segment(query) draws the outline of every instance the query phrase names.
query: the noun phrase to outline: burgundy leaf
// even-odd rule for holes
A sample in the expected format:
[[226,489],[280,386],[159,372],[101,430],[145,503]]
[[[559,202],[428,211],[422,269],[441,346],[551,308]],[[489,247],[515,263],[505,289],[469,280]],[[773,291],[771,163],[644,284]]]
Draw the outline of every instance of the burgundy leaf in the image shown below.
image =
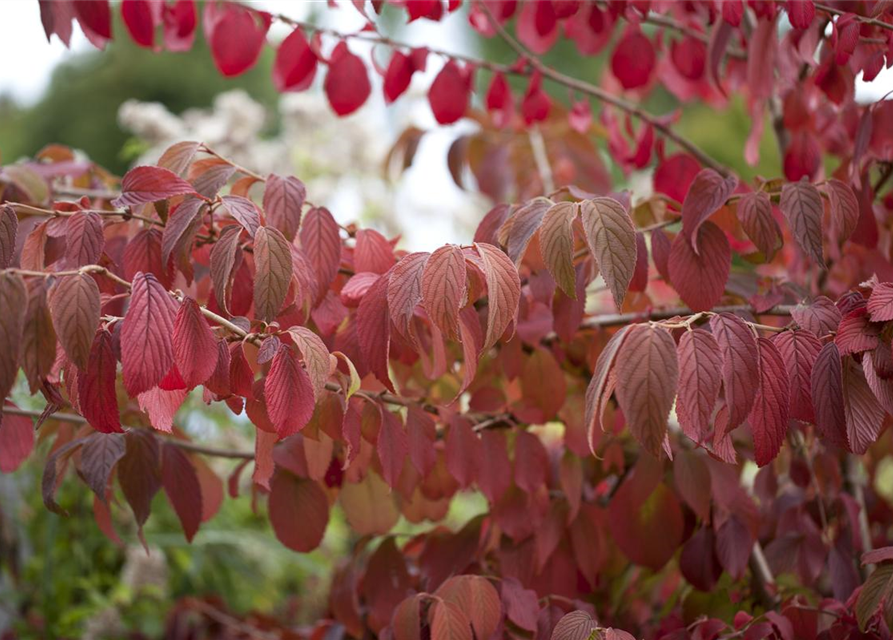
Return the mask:
[[137,273],[132,283],[130,305],[124,319],[121,331],[121,356],[124,384],[129,395],[133,397],[156,386],[170,370],[174,358],[172,340],[174,320],[177,310],[173,299],[152,274]]
[[295,177],[283,177],[270,173],[265,184],[263,203],[267,224],[276,228],[282,233],[289,242],[293,242],[300,226],[303,206],[306,198],[306,189],[303,183]]
[[824,345],[816,358],[811,377],[811,394],[815,411],[816,427],[824,439],[831,445],[847,449],[847,423],[844,406],[841,358],[837,347],[832,341]]
[[198,305],[193,299],[185,297],[178,311],[174,324],[173,335],[174,361],[186,386],[190,389],[204,383],[210,378],[217,366],[218,354],[216,340]]
[[339,227],[328,210],[321,207],[314,207],[307,212],[300,230],[300,243],[313,268],[314,278],[316,285],[314,297],[317,302],[323,299],[338,271],[341,259],[341,242],[339,234]]
[[801,250],[808,256],[821,268],[825,269],[822,241],[822,219],[824,211],[824,207],[820,192],[815,186],[804,180],[799,182],[788,183],[783,186],[780,201],[780,207]]
[[677,349],[679,369],[678,396],[676,406],[676,411],[680,425],[687,436],[696,442],[703,442],[709,434],[714,410],[719,393],[722,379],[721,375],[722,357],[718,345],[712,333],[702,329],[696,328],[681,335]]
[[670,278],[682,301],[694,311],[708,311],[718,303],[724,293],[731,266],[731,250],[725,234],[720,228],[711,222],[706,222],[701,225],[694,243],[698,248],[697,253],[693,248],[691,242],[681,232],[673,241],[668,265]]
[[264,387],[265,398],[269,417],[280,438],[284,438],[302,430],[311,419],[314,409],[314,397],[312,384],[307,373],[301,365],[292,348],[286,345],[280,345],[269,371]]
[[111,333],[104,329],[96,333],[85,370],[78,375],[78,394],[80,411],[94,429],[102,433],[123,432],[120,421],[116,390],[117,362],[115,358]]
[[191,184],[168,169],[151,166],[137,166],[126,173],[121,184],[121,196],[111,203],[117,207],[136,206],[142,204],[166,199],[179,195],[194,195],[195,191]]
[[743,194],[737,205],[737,215],[745,232],[754,244],[763,254],[767,262],[771,262],[782,243],[781,230],[772,213],[772,206],[768,195],[764,191]]
[[448,244],[433,252],[425,264],[421,281],[422,302],[431,320],[450,338],[457,338],[459,334],[458,318],[460,310],[467,302],[465,257],[457,245]]
[[836,331],[841,320],[841,312],[831,300],[824,296],[819,296],[810,305],[799,304],[790,312],[794,320],[800,327],[811,332],[818,337],[822,337],[833,331]]
[[725,178],[712,169],[707,168],[700,171],[695,177],[689,188],[682,206],[682,212],[683,230],[681,235],[688,239],[697,254],[700,250],[697,232],[702,223],[706,221],[711,215],[724,205],[739,183],[736,176],[730,176]]
[[786,436],[789,416],[790,390],[788,375],[782,355],[773,342],[765,338],[758,338],[760,377],[759,386],[752,410],[748,418],[753,435],[755,460],[758,466],[764,466],[773,460],[778,454]]
[[759,385],[759,354],[756,339],[749,326],[739,317],[729,313],[722,313],[711,318],[710,325],[722,355],[722,378],[726,404],[729,409],[729,431],[743,423],[752,409]]
[[60,342],[67,356],[82,371],[87,365],[95,332],[100,320],[100,292],[95,280],[86,273],[60,278],[50,291],[49,298],[49,306],[54,326]]
[[202,492],[197,470],[189,456],[171,441],[163,445],[161,449],[161,479],[163,488],[181,523],[187,542],[191,542],[202,521],[203,505]]
[[790,417],[809,423],[815,422],[815,415],[812,398],[812,371],[822,346],[820,342],[812,333],[800,330],[782,332],[774,336],[773,341],[780,352],[785,365],[790,383]]
[[271,227],[260,227],[257,232],[254,244],[254,255],[256,272],[254,286],[254,295],[255,315],[266,322],[272,322],[279,313],[285,300],[292,279],[293,269],[292,256],[288,241],[278,230]]

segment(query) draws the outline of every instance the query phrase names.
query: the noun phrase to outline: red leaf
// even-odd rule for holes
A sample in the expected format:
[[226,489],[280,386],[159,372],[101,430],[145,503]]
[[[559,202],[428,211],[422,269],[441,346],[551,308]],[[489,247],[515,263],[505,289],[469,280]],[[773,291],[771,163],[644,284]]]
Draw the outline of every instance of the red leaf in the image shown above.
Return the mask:
[[632,433],[645,449],[654,455],[659,455],[666,432],[666,425],[676,392],[678,369],[676,346],[669,332],[656,326],[642,324],[631,327],[619,351],[616,371],[617,375],[617,399]]
[[456,480],[462,488],[467,488],[476,478],[476,474],[482,462],[481,455],[482,451],[479,439],[472,429],[469,421],[461,417],[455,417],[451,422],[446,438],[446,466],[450,473]]
[[323,299],[338,271],[341,260],[341,242],[338,225],[328,210],[322,207],[314,207],[307,212],[300,230],[300,243],[313,268],[316,286],[314,296],[317,303]]
[[766,338],[758,338],[760,376],[759,388],[749,418],[754,440],[754,453],[757,466],[765,466],[777,456],[787,432],[790,398],[788,375],[783,358],[775,344]]
[[846,421],[844,406],[841,359],[837,347],[832,341],[824,345],[816,358],[811,377],[811,393],[816,419],[815,423],[818,430],[826,441],[833,446],[847,448]]
[[192,249],[195,237],[202,224],[207,205],[201,200],[191,197],[184,200],[174,208],[163,232],[162,239],[162,261],[164,265],[168,265],[171,257],[175,258],[178,269],[191,281],[193,270],[193,264],[191,259]]
[[[240,224],[248,233],[250,237],[254,238],[260,224],[260,213],[257,206],[249,199],[241,196],[229,195],[221,197],[221,202],[218,211],[225,214],[228,214]],[[271,216],[268,211],[267,220],[273,227],[280,228],[270,220]],[[269,181],[266,188],[269,189]],[[297,229],[297,225],[295,225],[295,232]],[[284,234],[286,233],[280,229]]]
[[514,318],[517,312],[521,292],[520,279],[518,272],[507,255],[499,249],[491,244],[476,242],[475,247],[481,259],[488,291],[488,319],[486,335],[484,342],[483,349],[488,350],[502,337],[509,324]]
[[812,371],[822,346],[818,339],[810,332],[799,330],[782,332],[774,336],[773,341],[778,348],[786,367],[790,385],[790,417],[796,419],[811,423],[815,422],[815,412],[813,406],[811,389]]
[[533,493],[546,483],[550,465],[549,456],[540,438],[529,432],[521,430],[517,433],[515,441],[514,464],[514,478],[516,486],[529,493]]
[[880,327],[869,321],[868,312],[865,307],[861,307],[847,313],[840,323],[834,341],[837,345],[842,355],[859,353],[877,348],[879,341]]
[[176,0],[173,4],[165,3],[162,10],[164,33],[164,43],[167,50],[173,52],[184,52],[190,50],[194,42],[197,23],[197,12],[194,0]]
[[371,87],[365,65],[359,57],[350,52],[346,42],[342,41],[338,43],[331,55],[329,62],[329,69],[324,82],[324,88],[331,107],[340,116],[344,116],[354,112],[365,103],[371,91]]
[[105,241],[103,234],[102,218],[94,212],[77,211],[67,220],[66,229],[66,262],[69,267],[74,268],[97,263],[102,253]]
[[683,500],[691,507],[693,511],[705,521],[709,521],[711,506],[711,479],[710,472],[704,457],[693,451],[682,450],[673,461],[673,473],[676,488]]
[[410,459],[413,465],[421,475],[426,476],[434,466],[436,459],[436,452],[435,448],[436,432],[435,423],[433,417],[414,403],[407,409],[406,424],[406,429],[408,433],[408,442]]
[[465,256],[457,245],[448,244],[433,252],[425,264],[421,281],[422,301],[431,321],[439,327],[447,337],[458,338],[459,334],[458,324],[459,312],[467,301]]
[[216,339],[196,302],[187,296],[177,312],[173,333],[173,342],[175,362],[183,380],[189,389],[204,383],[211,377],[217,365],[218,355]]
[[538,605],[536,592],[530,589],[525,589],[516,577],[507,577],[501,581],[501,594],[507,619],[523,629],[530,631],[536,630],[537,621]]
[[783,186],[780,201],[780,207],[801,250],[807,255],[821,268],[825,269],[822,241],[822,219],[824,211],[824,206],[820,193],[816,187],[804,180],[799,182],[788,183]]
[[307,553],[318,547],[323,538],[329,517],[329,505],[325,493],[317,482],[298,478],[287,472],[280,470],[273,475],[270,489],[269,506],[270,521],[277,539],[289,549],[302,553]]
[[612,293],[613,298],[618,309],[622,306],[625,295],[633,276],[637,260],[636,232],[631,218],[623,205],[610,198],[594,198],[580,203],[582,221],[590,253],[597,262],[599,269]]
[[151,433],[143,429],[132,429],[125,434],[126,452],[117,465],[118,480],[125,497],[133,512],[141,531],[143,525],[149,517],[152,499],[161,487],[160,466],[160,454],[158,441]]
[[462,118],[467,110],[470,97],[470,74],[468,70],[463,70],[454,60],[449,60],[443,67],[436,77],[429,90],[429,102],[435,118],[439,124],[450,124]]
[[314,391],[314,397],[318,399],[322,397],[325,386],[331,371],[331,360],[329,351],[325,344],[317,334],[305,327],[296,326],[289,329],[288,333],[302,354],[305,368],[310,378]]
[[197,471],[190,458],[175,444],[168,442],[163,445],[161,453],[161,478],[163,488],[181,523],[187,541],[191,542],[202,521],[203,505],[202,493]]
[[567,202],[561,202],[551,206],[543,217],[539,232],[540,250],[543,259],[553,278],[568,297],[576,298],[576,277],[573,263],[574,253],[574,244],[573,221],[577,217],[578,209],[575,203]]
[[292,256],[288,241],[278,230],[271,227],[260,227],[257,232],[254,244],[254,253],[256,272],[254,286],[254,294],[255,316],[267,322],[272,322],[279,313],[286,297],[293,273]]
[[176,309],[174,301],[152,274],[137,273],[132,283],[130,305],[124,318],[121,333],[121,356],[124,384],[129,395],[133,397],[156,386],[165,376],[173,363],[172,335]]
[[833,237],[839,241],[843,241],[849,238],[856,229],[860,216],[859,204],[851,186],[833,178],[827,181],[826,188],[829,197],[831,230]]
[[681,235],[688,239],[697,254],[701,250],[695,239],[700,237],[696,235],[700,226],[714,213],[723,206],[738,185],[738,177],[732,176],[725,178],[711,168],[702,170],[696,175],[689,188],[682,206],[682,212],[683,230]]
[[584,421],[591,450],[596,454],[596,425],[603,430],[602,419],[604,409],[615,387],[616,376],[612,375],[614,371],[615,361],[618,352],[632,325],[628,325],[623,327],[613,335],[599,355],[591,380],[587,388],[585,399],[585,410]]
[[[238,76],[254,66],[260,56],[271,21],[271,17],[268,13],[254,11],[235,3],[227,3],[223,5],[206,5],[206,34],[214,62],[221,74],[227,77]],[[212,18],[208,19],[207,12],[211,12]]]
[[188,182],[170,170],[159,167],[149,166],[138,166],[127,172],[122,180],[121,187],[121,196],[111,202],[116,207],[131,207],[142,204],[166,199],[179,195],[196,195],[193,186]]
[[81,449],[80,470],[86,482],[100,500],[105,502],[109,487],[109,478],[114,467],[125,454],[125,438],[118,434],[107,434],[97,433],[87,437]]
[[551,100],[548,95],[542,88],[542,78],[539,71],[535,71],[531,78],[525,95],[522,102],[521,111],[525,121],[529,125],[538,122],[545,121],[548,117],[551,107]]
[[383,384],[393,391],[393,387],[388,372],[388,359],[390,343],[390,318],[387,293],[390,273],[380,276],[363,297],[357,310],[356,323],[357,337],[362,354],[368,368]]
[[[273,78],[274,84],[279,92],[292,91],[304,91],[310,86],[316,74],[318,59],[300,27],[296,27],[282,42],[277,50],[273,68]],[[271,185],[268,180],[267,189]]]
[[694,250],[688,239],[680,232],[673,241],[668,264],[670,278],[682,301],[694,311],[707,311],[713,308],[722,297],[731,267],[731,250],[725,234],[719,227],[710,222],[703,223],[697,233],[696,245],[699,251]]
[[589,614],[583,611],[573,611],[563,616],[555,626],[551,634],[551,640],[588,640],[597,626]]
[[392,246],[388,240],[379,232],[369,229],[363,229],[356,232],[356,243],[354,253],[354,261],[357,272],[369,272],[381,274],[387,272],[396,262]]
[[791,24],[796,29],[806,29],[810,27],[815,16],[815,6],[813,0],[787,0],[786,7]]
[[87,365],[95,332],[100,320],[100,292],[95,280],[86,273],[60,278],[50,291],[49,298],[49,306],[55,328],[60,342],[68,358],[82,371]]
[[407,55],[400,51],[394,50],[387,69],[384,76],[383,87],[383,92],[385,97],[385,101],[388,105],[398,99],[406,90],[409,86],[415,69],[411,56]]
[[780,227],[772,214],[772,206],[768,195],[763,191],[743,194],[737,205],[737,215],[745,232],[758,249],[762,252],[767,263],[771,261],[782,244],[782,239]]
[[709,434],[714,410],[720,389],[722,357],[714,335],[703,329],[696,328],[681,335],[677,350],[679,369],[678,395],[676,409],[679,422],[685,434],[694,441],[700,443],[705,441]]
[[871,322],[883,322],[893,320],[893,284],[886,282],[876,284],[869,297],[867,304],[867,310],[871,317]]
[[465,612],[457,605],[451,602],[439,601],[432,605],[429,614],[431,637],[440,640],[473,640],[472,627],[469,619]]
[[75,15],[82,29],[90,42],[98,48],[103,48],[108,40],[112,40],[112,22],[109,0],[82,0],[72,3]]
[[479,468],[477,476],[477,486],[491,504],[496,504],[509,488],[512,480],[512,469],[507,450],[508,445],[505,434],[500,430],[486,430],[481,435],[481,454],[486,463]]
[[8,205],[4,205],[0,207],[0,269],[4,269],[11,266],[15,257],[16,249],[16,242],[18,226],[18,218],[14,209]]
[[399,333],[405,338],[411,340],[416,340],[415,336],[410,330],[410,325],[416,308],[422,299],[422,276],[425,265],[430,255],[426,252],[417,252],[404,256],[394,267],[389,278],[387,288],[387,303],[391,318]]
[[164,286],[169,287],[171,284],[169,271],[162,259],[162,232],[156,228],[142,229],[130,240],[124,251],[124,276],[128,281],[132,280],[136,273],[141,271],[154,274]]
[[122,18],[134,42],[143,47],[153,48],[156,23],[152,3],[148,0],[122,0],[120,8]]
[[719,561],[725,570],[735,579],[739,579],[744,575],[754,542],[752,534],[746,525],[736,516],[732,514],[722,525],[717,532],[716,550]]
[[846,417],[847,441],[852,452],[858,454],[864,454],[877,439],[883,427],[885,412],[879,403],[868,384],[861,365],[851,357],[844,357],[842,367],[842,376],[844,411]]
[[525,402],[537,410],[531,421],[538,422],[544,422],[553,418],[564,404],[567,390],[564,373],[552,353],[544,348],[534,349],[526,361],[521,377],[521,386],[523,391]]
[[31,279],[28,283],[28,299],[21,339],[21,366],[27,378],[32,395],[41,385],[43,380],[50,374],[56,359],[57,347],[57,339],[47,301],[47,283],[42,279]]
[[265,400],[270,419],[275,427],[280,439],[301,431],[311,419],[314,409],[314,398],[312,385],[307,373],[301,365],[292,348],[283,344],[279,348],[268,373],[264,387]]
[[434,594],[446,602],[453,603],[468,616],[473,631],[476,638],[491,638],[499,625],[502,615],[502,608],[499,594],[487,578],[480,576],[463,575],[452,577],[442,584]]
[[306,197],[306,189],[303,183],[295,177],[282,177],[271,173],[266,179],[263,201],[267,224],[277,228],[289,242],[293,242],[299,229],[302,215],[302,210]]
[[409,450],[408,440],[401,421],[397,415],[380,406],[382,420],[378,435],[377,449],[382,468],[382,477],[391,488],[395,487],[402,471],[405,459]]
[[710,325],[722,356],[722,378],[726,404],[729,410],[729,421],[727,431],[731,431],[745,421],[751,410],[757,393],[759,381],[759,355],[757,343],[753,333],[746,323],[737,316],[729,313],[722,313],[711,318]]
[[123,432],[120,421],[116,389],[117,362],[114,354],[111,333],[104,329],[97,332],[90,351],[87,366],[78,376],[78,394],[80,411],[94,429],[102,433]]
[[514,113],[514,101],[511,89],[505,77],[502,73],[495,73],[493,77],[485,98],[486,106],[495,126],[500,128],[505,126],[510,123]]
[[633,89],[645,86],[649,81],[655,68],[656,60],[655,50],[650,40],[636,27],[630,27],[617,44],[611,58],[611,70],[624,89]]
[[542,197],[538,197],[526,203],[515,208],[500,227],[497,233],[498,241],[506,246],[506,252],[516,266],[520,267],[530,242],[540,226],[545,213],[553,204],[551,200]]
[[232,277],[240,251],[239,243],[240,235],[239,226],[233,225],[228,227],[222,232],[213,246],[210,253],[210,274],[215,298],[217,303],[224,312],[229,313],[229,300],[232,287]]
[[810,331],[818,337],[822,337],[837,329],[841,320],[841,312],[831,300],[824,296],[819,296],[810,305],[798,304],[791,312],[792,317],[797,324],[804,329]]
[[[0,473],[13,473],[29,457],[34,447],[34,425],[31,419],[25,416],[10,415],[0,412]],[[12,406],[10,402],[6,406]]]

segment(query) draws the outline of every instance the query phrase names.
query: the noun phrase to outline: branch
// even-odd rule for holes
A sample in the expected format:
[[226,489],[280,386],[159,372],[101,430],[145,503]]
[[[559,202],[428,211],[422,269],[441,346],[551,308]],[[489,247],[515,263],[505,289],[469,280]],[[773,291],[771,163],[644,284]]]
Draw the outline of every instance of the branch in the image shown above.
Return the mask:
[[[677,307],[660,310],[654,310],[646,312],[637,312],[618,314],[608,314],[591,317],[583,320],[581,326],[592,328],[601,327],[619,326],[637,322],[666,320],[676,317],[684,317],[694,315],[694,311],[686,307]],[[756,313],[750,305],[732,305],[712,308],[712,313],[723,313],[750,312],[757,316],[789,316],[795,307],[791,305],[779,305],[761,313]],[[757,328],[765,328],[765,324]],[[777,329],[775,326],[768,329]]]
[[[202,445],[188,441],[182,440],[164,432],[156,431],[158,435],[166,438],[168,442],[179,448],[192,452],[210,456],[233,459],[239,459],[254,460],[255,456],[253,452],[249,452],[216,448]],[[69,413],[52,413],[47,418],[75,424],[88,424],[87,420],[80,415]],[[6,406],[2,406],[0,410],[4,414],[23,416],[31,418],[38,418],[42,417],[42,412],[22,409]],[[129,430],[142,428],[122,425],[122,429]]]
[[[613,106],[649,124],[697,158],[702,164],[711,168],[726,177],[730,174],[730,170],[712,158],[691,141],[671,129],[669,125],[656,116],[645,111],[638,106],[619,98],[599,87],[564,74],[546,65],[541,59],[529,52],[496,20],[487,4],[482,2],[481,6],[493,27],[506,43],[523,59],[527,60],[532,68],[539,72],[542,76]],[[523,75],[529,75],[525,68]]]
[[[852,14],[858,22],[869,25],[878,27],[884,29],[893,31],[893,25],[874,18],[857,14]],[[828,5],[818,3],[814,3],[816,9],[832,15],[841,16],[849,14],[851,12],[844,11]]]

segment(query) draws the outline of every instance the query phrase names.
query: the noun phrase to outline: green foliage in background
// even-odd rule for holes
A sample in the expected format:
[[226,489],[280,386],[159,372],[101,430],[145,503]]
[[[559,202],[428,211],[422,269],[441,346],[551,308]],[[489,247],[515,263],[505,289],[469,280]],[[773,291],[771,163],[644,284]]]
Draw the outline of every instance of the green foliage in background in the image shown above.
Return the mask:
[[[208,107],[218,93],[238,88],[244,89],[256,100],[267,106],[273,106],[279,98],[271,82],[272,50],[266,49],[255,67],[244,75],[231,79],[222,77],[215,68],[206,43],[199,36],[191,52],[155,54],[134,44],[129,37],[119,37],[109,44],[105,52],[90,51],[71,55],[54,71],[49,89],[34,106],[23,107],[0,95],[0,157],[6,164],[24,156],[32,156],[46,144],[57,143],[85,151],[91,159],[114,172],[124,173],[130,164],[122,152],[131,134],[117,126],[117,113],[121,104],[130,99],[161,103],[176,114],[193,107]],[[115,24],[116,33],[124,33],[124,24]]]

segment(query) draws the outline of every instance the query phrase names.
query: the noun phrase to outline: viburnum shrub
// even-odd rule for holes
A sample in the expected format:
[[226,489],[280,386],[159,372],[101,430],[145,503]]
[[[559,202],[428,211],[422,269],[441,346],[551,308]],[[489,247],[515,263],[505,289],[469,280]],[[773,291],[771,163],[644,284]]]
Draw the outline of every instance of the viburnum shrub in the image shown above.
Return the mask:
[[[637,638],[888,638],[893,621],[893,488],[889,484],[893,440],[885,430],[893,410],[893,267],[891,262],[893,107],[854,102],[854,78],[869,81],[893,61],[893,16],[890,2],[605,2],[562,0],[477,2],[467,9],[473,29],[509,42],[517,57],[505,64],[403,45],[377,32],[375,17],[383,2],[353,2],[369,23],[357,33],[336,33],[231,2],[206,2],[202,24],[220,73],[236,76],[255,64],[273,20],[294,26],[277,50],[272,80],[283,91],[307,90],[317,73],[335,113],[351,114],[371,96],[370,68],[381,74],[385,102],[395,102],[431,58],[442,64],[427,93],[434,116],[442,124],[473,116],[481,128],[453,144],[448,161],[458,183],[469,168],[479,189],[497,201],[468,244],[409,253],[375,230],[340,226],[294,176],[260,176],[194,141],[175,144],[152,166],[134,167],[120,181],[61,147],[46,148],[32,161],[3,167],[0,247],[0,394],[8,396],[21,368],[31,392],[47,399],[42,413],[19,409],[7,399],[0,428],[0,470],[13,472],[33,450],[35,427],[50,446],[43,481],[43,500],[54,511],[59,484],[80,478],[92,492],[96,524],[115,541],[112,511],[130,507],[141,534],[154,495],[163,489],[189,538],[219,509],[224,490],[207,457],[237,459],[228,484],[235,499],[245,465],[280,543],[300,553],[317,548],[336,505],[360,540],[333,573],[326,617],[296,637],[486,640],[493,637],[572,639]],[[639,103],[659,86],[683,101],[718,106],[739,95],[752,118],[752,134],[740,155],[753,164],[765,124],[777,137],[785,176],[746,182],[674,129],[675,116],[649,114]],[[147,48],[189,49],[199,21],[193,1],[123,0],[118,7],[132,39]],[[207,403],[222,402],[256,426],[255,451],[230,451],[193,441],[176,426],[176,410],[197,387]],[[67,43],[74,19],[98,47],[112,38],[109,3],[93,1],[39,3],[45,29]],[[412,523],[441,521],[458,491],[485,495],[490,510],[455,531],[434,524],[407,539],[388,535],[401,516]],[[539,59],[563,34],[584,57],[606,54],[605,75],[597,86],[565,75]],[[595,103],[616,175],[649,169],[653,193],[616,192],[589,135]],[[461,2],[394,1],[412,19],[445,19]],[[384,45],[390,61],[364,60],[352,47],[358,40]],[[394,149],[409,165],[421,132],[402,135]],[[552,102],[545,84],[571,89],[570,109]],[[529,78],[524,95],[514,95],[509,76]]]

